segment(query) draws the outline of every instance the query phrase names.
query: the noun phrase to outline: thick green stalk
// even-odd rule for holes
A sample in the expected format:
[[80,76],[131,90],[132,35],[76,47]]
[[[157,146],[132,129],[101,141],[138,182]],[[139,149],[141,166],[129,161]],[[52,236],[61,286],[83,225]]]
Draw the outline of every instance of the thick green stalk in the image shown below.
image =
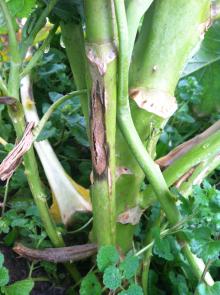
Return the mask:
[[[128,101],[128,74],[127,35],[127,27],[124,3],[119,0],[114,0],[119,38],[119,68],[118,91],[118,106],[117,117],[119,124],[121,130],[134,156],[147,177],[149,181],[152,185],[153,189],[170,224],[174,225],[179,222],[181,217],[172,195],[165,181],[162,173],[159,168],[154,162],[146,150],[134,126],[130,112],[130,109]],[[197,278],[200,278],[203,270],[201,270],[186,244],[183,248],[183,252],[185,253],[194,273]],[[183,241],[183,236],[178,234],[178,240]]]
[[115,141],[116,119],[116,68],[117,64],[116,60],[115,39],[113,27],[114,27],[114,22],[112,14],[112,0],[85,0],[86,37],[86,53],[90,77],[88,80],[88,86],[90,98],[90,135],[94,182],[91,187],[91,192],[93,209],[94,223],[94,234],[99,245],[108,244],[115,244],[116,219],[115,214]]
[[[181,157],[178,159],[163,172],[164,177],[168,186],[171,186],[193,167],[204,161],[210,160],[213,157],[217,156],[220,152],[220,131],[218,131],[213,134],[194,147]],[[156,197],[153,191],[151,185],[142,193],[142,197],[140,199],[140,203],[141,207],[146,208],[153,204],[152,203],[156,201]]]
[[126,3],[126,9],[127,21],[129,36],[128,44],[129,56],[129,61],[130,61],[132,54],[133,49],[140,21],[142,17],[150,6],[153,1],[154,0],[127,0]]
[[[130,81],[129,85],[131,98],[130,103],[132,118],[138,133],[143,143],[145,144],[153,159],[155,156],[155,147],[161,131],[169,118],[175,110],[176,106],[174,95],[175,84],[180,77],[184,65],[192,50],[198,43],[206,22],[208,20],[209,0],[196,1],[192,0],[188,1],[182,0],[178,1],[154,0],[146,14],[141,30],[140,34],[135,45],[133,58],[130,70]],[[137,206],[141,197],[140,190],[140,186],[144,179],[144,175],[124,141],[119,131],[116,140],[117,160],[117,167],[126,167],[132,172],[128,175],[121,175],[117,182],[116,186],[117,200],[117,213],[120,213],[130,208]],[[118,241],[125,250],[131,248],[132,233],[133,227],[130,225],[125,225],[117,224],[117,231]],[[161,111],[165,108],[166,112]],[[165,83],[167,81],[165,89]]]
[[[87,88],[86,79],[86,57],[84,39],[82,27],[82,23],[69,22],[65,23],[61,22],[61,30],[63,41],[65,45],[66,51],[70,65],[72,71],[75,84],[78,90]],[[88,126],[89,119],[88,96],[87,94],[80,96],[81,102],[82,110],[86,120]]]
[[135,158],[144,172],[152,186],[154,191],[164,210],[171,225],[176,224],[179,220],[180,216],[175,204],[173,197],[170,192],[158,165],[156,165],[149,154],[146,150],[134,126],[130,112],[130,109],[128,101],[128,58],[127,49],[128,41],[127,36],[128,36],[126,20],[124,8],[124,3],[120,2],[120,0],[115,0],[116,15],[118,28],[119,38],[119,68],[118,91],[118,106],[117,117],[119,124],[121,130]]

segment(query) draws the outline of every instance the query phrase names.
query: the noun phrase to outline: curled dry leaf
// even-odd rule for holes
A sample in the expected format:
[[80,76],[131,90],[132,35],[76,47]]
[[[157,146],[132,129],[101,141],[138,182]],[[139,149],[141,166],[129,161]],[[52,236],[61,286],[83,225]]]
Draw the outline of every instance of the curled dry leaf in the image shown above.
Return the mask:
[[33,140],[33,136],[31,131],[34,126],[34,122],[30,122],[25,130],[24,134],[22,138],[19,143],[15,145],[13,149],[2,162],[0,165],[0,178],[3,182],[4,181],[11,177],[17,168],[20,164],[22,160],[23,155],[29,150],[32,144]]

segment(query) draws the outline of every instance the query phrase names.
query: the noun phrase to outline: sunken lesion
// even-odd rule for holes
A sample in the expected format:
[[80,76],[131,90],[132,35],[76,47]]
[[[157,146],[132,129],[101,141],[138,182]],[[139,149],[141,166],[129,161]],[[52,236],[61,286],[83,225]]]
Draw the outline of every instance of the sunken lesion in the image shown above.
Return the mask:
[[108,164],[108,151],[106,142],[106,138],[105,115],[105,90],[102,84],[99,80],[95,80],[94,86],[92,90],[91,101],[91,133],[92,143],[91,147],[92,157],[93,166],[95,174],[99,177],[105,174]]

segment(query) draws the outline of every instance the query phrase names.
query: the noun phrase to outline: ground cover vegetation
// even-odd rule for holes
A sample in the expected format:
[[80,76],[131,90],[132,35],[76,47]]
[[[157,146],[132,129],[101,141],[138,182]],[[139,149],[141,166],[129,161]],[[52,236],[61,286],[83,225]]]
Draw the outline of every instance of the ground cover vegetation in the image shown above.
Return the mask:
[[220,98],[220,1],[200,0],[83,0],[0,0],[0,208],[0,294],[12,295],[45,294],[73,294],[90,295],[109,294],[132,295],[220,295],[219,257],[220,247],[220,171]]

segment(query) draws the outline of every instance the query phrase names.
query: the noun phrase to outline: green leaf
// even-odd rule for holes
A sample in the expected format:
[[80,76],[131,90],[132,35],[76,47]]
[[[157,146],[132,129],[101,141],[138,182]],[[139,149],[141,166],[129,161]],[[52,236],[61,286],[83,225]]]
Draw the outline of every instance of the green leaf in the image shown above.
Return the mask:
[[173,287],[173,293],[177,295],[186,295],[190,294],[185,277],[184,276],[180,274],[175,274],[172,270],[169,274],[169,278],[172,283]]
[[128,289],[123,291],[117,294],[120,295],[143,295],[143,291],[141,287],[136,284],[132,284]]
[[100,295],[101,293],[101,286],[97,278],[94,273],[89,273],[82,281],[80,289],[80,295]]
[[111,290],[115,290],[119,287],[121,286],[122,277],[120,272],[119,269],[114,266],[110,266],[106,268],[104,272],[103,281],[104,285]]
[[[0,287],[2,287],[6,285],[9,281],[9,275],[8,271],[5,267],[1,267],[0,270]],[[14,293],[13,295],[15,295]]]
[[8,233],[10,228],[9,225],[10,224],[9,220],[8,220],[4,218],[5,219],[0,219],[0,233]]
[[110,245],[109,246],[105,246],[101,247],[98,253],[97,258],[97,265],[99,270],[103,272],[108,266],[115,265],[119,260],[119,255],[115,247]]
[[13,284],[3,288],[4,294],[7,295],[29,295],[34,286],[34,284],[33,280],[29,279],[27,279],[25,280],[19,281]]
[[153,249],[154,254],[169,261],[173,261],[174,259],[174,257],[172,253],[171,252],[170,237],[167,237],[163,239],[160,239],[158,236],[155,240],[155,243]]
[[216,282],[213,286],[208,286],[204,283],[199,284],[196,291],[196,295],[219,295],[220,293],[220,282]]
[[206,34],[204,39],[199,50],[191,59],[184,70],[183,75],[184,76],[192,74],[197,71],[212,64],[217,61],[220,60],[220,48],[219,44],[220,38],[220,33],[219,29],[220,27],[220,23],[218,19],[212,26],[211,26]]
[[135,256],[127,256],[124,261],[121,263],[119,267],[123,274],[124,278],[129,280],[130,279],[135,276],[136,273],[139,265],[139,261],[137,257]]
[[11,13],[14,17],[20,17],[18,18],[26,17],[29,15],[35,6],[36,2],[36,0],[11,0],[8,2],[8,6]]
[[184,75],[188,75],[190,74],[196,77],[199,83],[203,88],[203,94],[201,98],[201,103],[197,105],[194,109],[200,116],[210,114],[214,111],[219,111],[220,107],[220,97],[219,99],[220,86],[219,82],[220,76],[220,22],[218,19],[214,24],[208,31],[205,36],[205,38],[199,51],[191,60],[188,64],[184,72]]
[[190,242],[191,248],[194,253],[199,257],[204,259],[205,261],[210,260],[217,259],[219,255],[220,249],[220,240],[213,240],[211,237],[211,231],[209,228],[205,227],[201,227],[193,231],[192,235],[193,237]]
[[11,222],[11,226],[14,227],[24,227],[28,224],[28,220],[24,218],[17,218],[15,219]]

